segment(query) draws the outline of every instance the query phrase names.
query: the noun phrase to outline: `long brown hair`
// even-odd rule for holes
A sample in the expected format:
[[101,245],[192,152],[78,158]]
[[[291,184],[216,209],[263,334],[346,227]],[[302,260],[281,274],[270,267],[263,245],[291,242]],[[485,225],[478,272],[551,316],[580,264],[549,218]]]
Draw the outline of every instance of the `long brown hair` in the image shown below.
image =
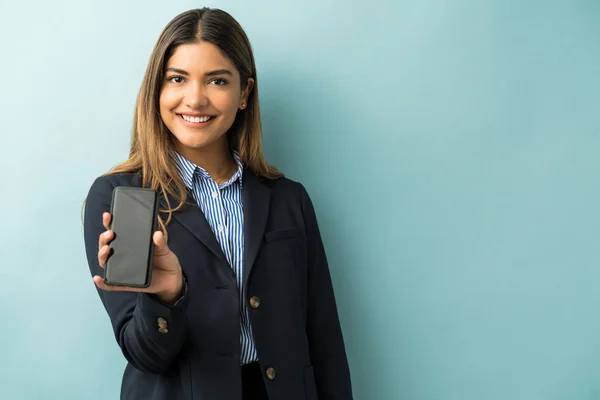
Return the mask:
[[[228,13],[218,9],[203,8],[187,11],[177,16],[164,28],[152,52],[137,99],[133,121],[130,153],[127,160],[117,165],[104,175],[137,172],[141,174],[143,186],[150,187],[160,192],[167,201],[168,210],[160,210],[168,214],[166,221],[160,220],[161,229],[165,233],[173,212],[179,210],[188,199],[187,190],[172,159],[173,137],[164,124],[159,113],[159,98],[167,62],[179,45],[191,43],[208,42],[218,46],[238,69],[243,90],[251,76],[254,80],[254,86],[249,94],[247,108],[239,112],[227,134],[230,148],[237,152],[243,165],[257,176],[272,179],[284,176],[277,169],[267,163],[264,157],[262,146],[262,133],[259,104],[257,76],[254,57],[250,43],[240,24]],[[168,200],[168,194],[179,200],[179,204],[174,209]]]

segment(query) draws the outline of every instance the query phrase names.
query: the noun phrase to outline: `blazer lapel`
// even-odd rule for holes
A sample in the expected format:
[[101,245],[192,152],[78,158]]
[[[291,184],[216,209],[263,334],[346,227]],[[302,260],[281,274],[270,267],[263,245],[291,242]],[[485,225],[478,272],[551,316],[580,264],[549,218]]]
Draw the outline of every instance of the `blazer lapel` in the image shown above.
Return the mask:
[[244,281],[244,286],[247,286],[249,276],[261,245],[269,214],[270,202],[270,189],[262,183],[260,179],[246,169],[243,174],[243,187],[242,191],[244,223],[244,264],[243,269]]
[[[187,229],[213,253],[220,259],[227,262],[226,258],[203,212],[193,201],[193,197],[192,193],[188,191],[188,202],[178,211],[171,214],[174,218]],[[171,207],[176,207],[179,201],[172,196],[168,196]],[[163,196],[161,196],[160,204],[162,209],[167,209],[167,204]],[[190,199],[192,202],[190,205]]]

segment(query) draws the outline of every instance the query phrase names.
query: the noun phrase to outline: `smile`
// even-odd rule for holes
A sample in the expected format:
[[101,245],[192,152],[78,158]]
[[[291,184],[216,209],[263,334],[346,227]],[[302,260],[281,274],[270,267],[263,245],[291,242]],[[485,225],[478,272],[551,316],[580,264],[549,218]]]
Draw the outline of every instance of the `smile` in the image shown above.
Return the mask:
[[195,124],[205,123],[214,118],[214,116],[191,116],[182,114],[178,115],[184,120],[191,123],[197,123]]

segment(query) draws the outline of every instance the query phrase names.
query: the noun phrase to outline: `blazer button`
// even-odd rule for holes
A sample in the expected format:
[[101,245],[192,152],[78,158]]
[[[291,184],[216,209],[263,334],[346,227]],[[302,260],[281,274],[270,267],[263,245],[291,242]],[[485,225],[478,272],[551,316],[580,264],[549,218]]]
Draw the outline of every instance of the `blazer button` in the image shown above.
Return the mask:
[[253,309],[257,309],[260,305],[260,300],[258,297],[254,296],[252,296],[249,301],[250,305]]
[[157,321],[158,327],[158,331],[161,333],[168,333],[168,326],[167,321],[163,318],[158,318]]
[[274,368],[270,367],[266,369],[266,375],[269,380],[274,380],[276,375],[276,372]]

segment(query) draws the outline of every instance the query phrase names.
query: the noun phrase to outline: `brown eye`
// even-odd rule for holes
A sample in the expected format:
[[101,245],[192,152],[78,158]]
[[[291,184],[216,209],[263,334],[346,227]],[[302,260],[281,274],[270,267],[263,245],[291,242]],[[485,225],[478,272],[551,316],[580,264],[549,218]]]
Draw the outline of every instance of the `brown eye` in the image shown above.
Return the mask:
[[210,82],[218,86],[223,86],[227,84],[228,83],[225,79],[219,78],[212,81]]
[[178,83],[176,84],[183,82],[183,80],[184,78],[180,76],[172,76],[166,79],[169,80],[167,81],[174,83]]

